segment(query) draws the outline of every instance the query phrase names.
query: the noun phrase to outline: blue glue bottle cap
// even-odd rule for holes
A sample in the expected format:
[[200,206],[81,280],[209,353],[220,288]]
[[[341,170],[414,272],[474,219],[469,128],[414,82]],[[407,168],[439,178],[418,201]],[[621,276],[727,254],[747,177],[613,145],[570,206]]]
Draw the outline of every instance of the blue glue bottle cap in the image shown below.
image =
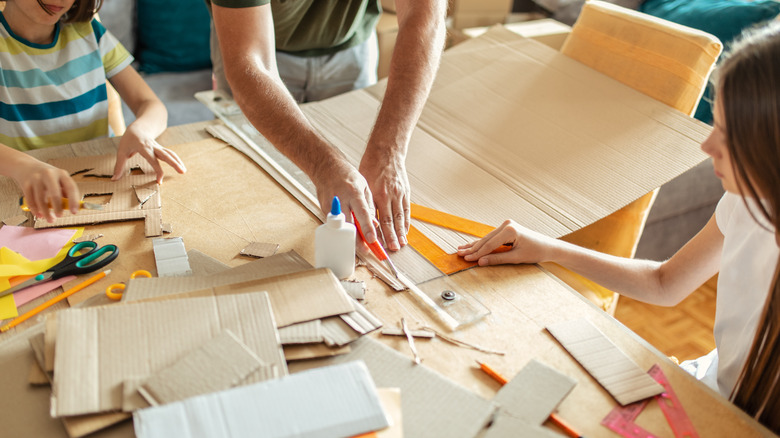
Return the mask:
[[332,202],[331,212],[329,213],[335,216],[336,216],[341,214],[341,207],[339,198],[335,195]]

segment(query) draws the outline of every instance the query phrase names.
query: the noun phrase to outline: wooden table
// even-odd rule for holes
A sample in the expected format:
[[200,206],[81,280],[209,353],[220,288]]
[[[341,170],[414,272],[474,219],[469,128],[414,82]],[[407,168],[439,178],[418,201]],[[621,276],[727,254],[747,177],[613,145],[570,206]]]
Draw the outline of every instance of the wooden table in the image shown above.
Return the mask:
[[[416,342],[424,364],[487,399],[494,397],[499,385],[476,368],[475,359],[488,363],[510,379],[533,357],[578,381],[576,387],[559,407],[559,413],[589,438],[618,436],[599,424],[616,403],[544,329],[547,324],[579,317],[588,318],[644,370],[659,363],[701,436],[774,436],[713,391],[685,373],[645,341],[540,268],[526,265],[475,268],[428,282],[425,287],[444,290],[454,285],[471,293],[492,311],[485,319],[450,335],[464,341],[507,354],[499,356],[451,345],[439,339]],[[280,251],[294,250],[311,262],[314,258],[313,233],[319,222],[254,163],[222,142],[210,138],[203,128],[214,121],[169,128],[158,140],[181,155],[189,171],[183,176],[169,170],[162,186],[163,221],[173,224],[172,236],[182,236],[187,250],[198,250],[232,267],[250,260],[237,254],[250,240],[280,243]],[[59,420],[48,416],[49,387],[32,387],[26,382],[33,358],[27,340],[41,329],[41,324],[32,319],[0,337],[0,388],[0,436],[67,436]],[[70,306],[86,300],[85,305],[110,303],[101,295],[108,284],[128,279],[131,272],[142,267],[155,272],[152,240],[144,237],[142,220],[87,226],[84,234],[103,233],[100,243],[116,243],[121,255],[111,266],[111,276],[73,296]],[[393,292],[363,267],[357,268],[355,277],[368,283],[366,306],[389,326],[397,326],[403,316],[413,329],[420,324],[437,325],[406,292]],[[115,137],[32,152],[41,159],[113,153],[118,142]],[[660,437],[674,436],[656,403],[650,403],[636,423]],[[0,177],[0,219],[18,214],[18,190],[11,181]],[[374,335],[377,339],[411,357],[405,338]],[[132,436],[132,423],[125,422],[93,436]],[[22,307],[21,312],[41,302],[46,296]]]

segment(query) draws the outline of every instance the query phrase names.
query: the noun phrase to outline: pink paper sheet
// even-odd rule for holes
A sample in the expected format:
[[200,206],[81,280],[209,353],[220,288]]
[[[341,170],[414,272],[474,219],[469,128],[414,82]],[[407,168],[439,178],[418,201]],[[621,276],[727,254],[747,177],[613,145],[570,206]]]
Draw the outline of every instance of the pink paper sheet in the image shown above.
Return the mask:
[[0,228],[0,245],[8,248],[22,255],[30,261],[34,261],[54,257],[73,237],[76,231],[73,229],[43,229],[37,230],[30,227],[9,226],[7,225]]

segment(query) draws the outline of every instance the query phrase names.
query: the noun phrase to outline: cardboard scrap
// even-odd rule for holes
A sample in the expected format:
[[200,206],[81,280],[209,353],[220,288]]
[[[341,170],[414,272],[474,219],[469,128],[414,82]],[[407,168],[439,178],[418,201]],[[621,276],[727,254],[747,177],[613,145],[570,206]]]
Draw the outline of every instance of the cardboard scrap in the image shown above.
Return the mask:
[[351,327],[339,316],[334,316],[322,319],[322,336],[324,341],[327,346],[332,347],[336,346],[339,347],[343,346],[355,341],[363,335],[356,331]]
[[529,438],[563,438],[564,436],[548,428],[539,425],[531,424],[502,412],[497,415],[490,426],[482,436],[482,438],[514,438],[518,437]]
[[181,400],[198,395],[205,394],[231,388],[237,385],[252,372],[266,365],[230,331],[226,331],[205,343],[200,347],[188,353],[172,365],[156,373],[139,386],[138,391],[149,404],[155,406]]
[[231,268],[230,267],[216,259],[195,249],[191,249],[187,251],[187,255],[189,263],[194,275],[204,276],[222,272]]
[[353,298],[357,300],[365,300],[366,290],[365,281],[346,280],[342,280],[341,283],[347,293]]
[[14,226],[18,226],[21,225],[27,221],[28,219],[27,215],[21,214],[22,215],[17,215],[12,217],[6,218],[2,221],[4,225]]
[[575,380],[551,368],[533,358],[516,376],[505,385],[501,387],[493,400],[501,406],[501,410],[511,416],[521,420],[528,424],[537,426],[543,423],[570,392],[576,384]]
[[[408,333],[415,338],[419,338],[432,339],[435,337],[435,333],[431,331],[425,330],[419,329],[421,330],[408,330]],[[381,331],[381,335],[396,336],[400,336],[405,337],[406,335],[402,328],[396,327],[383,327]]]
[[286,361],[305,360],[326,357],[330,357],[349,353],[352,350],[348,344],[342,347],[330,347],[324,344],[292,344],[283,346],[284,353]]
[[[137,173],[128,171],[121,179],[114,181],[110,179],[115,161],[115,155],[96,156],[61,158],[49,161],[52,165],[67,170],[72,174],[82,174],[82,178],[75,179],[80,191],[84,196],[103,195],[110,195],[110,199],[102,210],[81,210],[74,215],[67,211],[61,217],[50,223],[43,219],[35,218],[34,228],[45,228],[92,224],[139,219],[145,219],[144,231],[147,237],[162,235],[162,203],[154,169],[140,156],[130,157],[128,169],[138,168],[142,171]],[[134,189],[136,187],[151,187],[155,192],[140,208]]]
[[145,186],[135,186],[137,185],[132,186],[133,189],[140,206],[141,206],[154,196],[157,192],[157,188],[148,184]]
[[252,242],[241,250],[239,254],[244,255],[260,258],[271,256],[275,254],[279,248],[279,244],[274,243]]
[[343,363],[361,359],[366,363],[373,379],[378,387],[397,387],[401,389],[404,437],[409,438],[422,438],[434,436],[453,438],[473,438],[488,424],[497,408],[495,404],[482,398],[423,365],[415,365],[412,360],[393,349],[369,337],[363,337],[350,344],[352,352],[320,361],[325,364]]
[[285,375],[286,368],[267,294],[261,292],[222,296],[195,298],[84,308],[69,308],[58,313],[54,379],[51,407],[52,416],[80,415],[121,409],[123,401],[123,385],[126,380],[149,376],[173,363],[185,353],[192,350],[225,330],[230,330],[265,363],[272,364]]
[[95,241],[103,236],[102,232],[97,234],[93,234],[83,235],[80,237],[72,240],[73,243],[78,243],[88,241]]
[[299,344],[318,343],[323,341],[321,323],[320,319],[294,324],[278,329],[282,345]]
[[141,410],[134,413],[134,426],[138,438],[219,436],[227,438],[256,437],[261,430],[262,436],[271,438],[300,436],[313,437],[345,437],[386,428],[390,423],[380,403],[376,388],[364,363],[355,361],[349,363],[308,370],[279,379],[192,398],[162,406]]
[[205,276],[190,277],[139,278],[130,280],[123,295],[123,302],[135,301],[200,290],[204,288],[215,287],[252,280],[272,277],[301,271],[313,268],[309,263],[293,250],[279,254],[250,262],[231,269],[219,270],[214,270],[213,274]]
[[665,389],[645,372],[613,343],[594,325],[586,319],[580,318],[550,325],[545,327],[577,361],[623,406],[662,393]]
[[381,328],[383,325],[382,321],[360,303],[354,300],[353,304],[356,311],[340,315],[341,319],[355,331],[362,335]]
[[191,275],[192,273],[183,241],[182,237],[172,237],[170,238],[158,238],[153,240],[153,248],[157,269],[157,273],[159,277],[177,276],[184,276]]
[[38,333],[29,338],[30,346],[34,354],[35,360],[31,369],[29,379],[30,384],[35,385],[49,385],[52,379],[52,373],[44,371],[45,361],[44,356],[45,342],[43,333]]

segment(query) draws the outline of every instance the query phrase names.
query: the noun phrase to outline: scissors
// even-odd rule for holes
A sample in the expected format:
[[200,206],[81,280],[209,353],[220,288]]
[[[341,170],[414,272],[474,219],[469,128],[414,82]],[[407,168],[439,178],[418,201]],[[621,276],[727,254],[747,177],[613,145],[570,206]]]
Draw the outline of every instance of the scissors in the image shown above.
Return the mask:
[[[120,300],[126,287],[126,283],[116,283],[109,286],[106,290],[106,295],[109,299],[113,300],[118,301]],[[152,276],[150,272],[146,270],[136,270],[131,274],[130,278],[133,279],[140,277],[151,278]]]
[[99,247],[97,243],[93,241],[84,241],[76,244],[69,249],[64,259],[60,262],[46,271],[31,278],[11,288],[0,292],[0,297],[8,295],[22,289],[38,284],[70,275],[77,275],[92,272],[105,266],[112,262],[118,255],[118,246],[110,244]]

